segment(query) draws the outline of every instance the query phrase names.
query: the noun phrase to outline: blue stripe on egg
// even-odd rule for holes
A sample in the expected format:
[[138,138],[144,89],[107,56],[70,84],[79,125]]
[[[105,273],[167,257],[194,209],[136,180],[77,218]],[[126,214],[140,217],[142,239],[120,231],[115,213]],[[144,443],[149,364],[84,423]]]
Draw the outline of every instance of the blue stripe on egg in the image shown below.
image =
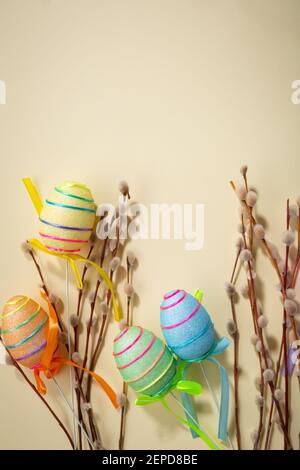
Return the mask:
[[165,295],[161,305],[160,316],[160,320],[163,334],[168,345],[175,353],[178,357],[184,360],[195,360],[207,353],[212,347],[215,341],[215,330],[209,315],[205,309],[194,296],[182,290],[172,290]]

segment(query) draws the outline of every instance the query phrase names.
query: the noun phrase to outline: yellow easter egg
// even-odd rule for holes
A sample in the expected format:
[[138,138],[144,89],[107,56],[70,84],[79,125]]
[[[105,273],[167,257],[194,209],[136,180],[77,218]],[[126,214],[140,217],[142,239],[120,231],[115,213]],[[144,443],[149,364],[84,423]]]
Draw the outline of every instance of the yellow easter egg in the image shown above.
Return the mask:
[[91,192],[88,187],[78,182],[67,181],[56,187],[45,201],[39,219],[39,232],[43,243],[48,249],[64,253],[77,253],[88,243],[94,227],[96,214],[96,207]]
[[1,337],[4,345],[9,351],[14,359],[19,363],[26,367],[31,368],[39,364],[47,342],[48,322],[48,315],[38,303],[28,297],[21,295],[10,298],[4,306],[1,317]]

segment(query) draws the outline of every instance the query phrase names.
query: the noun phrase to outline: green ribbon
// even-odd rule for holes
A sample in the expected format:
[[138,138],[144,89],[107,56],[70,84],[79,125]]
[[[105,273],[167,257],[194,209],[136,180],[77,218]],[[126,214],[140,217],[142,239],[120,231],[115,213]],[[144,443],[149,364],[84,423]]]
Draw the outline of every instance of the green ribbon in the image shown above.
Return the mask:
[[169,412],[182,424],[188,427],[208,445],[211,450],[220,450],[220,448],[208,435],[200,426],[197,422],[193,424],[192,420],[187,421],[174,412],[166,402],[165,397],[174,390],[178,390],[179,392],[193,396],[199,396],[202,392],[202,385],[196,382],[182,379],[184,378],[186,363],[179,363],[178,365],[176,374],[168,386],[156,394],[151,396],[149,395],[140,395],[135,401],[136,406],[146,406],[157,402],[161,402],[165,409]]
[[167,391],[163,393],[150,396],[151,395],[142,395],[135,399],[135,404],[138,406],[142,406],[151,404],[160,401],[170,392],[175,389],[181,392],[187,393],[194,396],[201,395],[202,391],[202,387],[199,383],[189,380],[180,380],[175,384],[170,387],[168,387]]

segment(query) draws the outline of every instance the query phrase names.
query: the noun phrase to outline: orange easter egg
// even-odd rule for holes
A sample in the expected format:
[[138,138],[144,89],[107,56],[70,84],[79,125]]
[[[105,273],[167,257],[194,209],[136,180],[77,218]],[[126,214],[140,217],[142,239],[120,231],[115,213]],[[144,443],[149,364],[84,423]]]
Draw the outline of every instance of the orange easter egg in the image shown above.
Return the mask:
[[21,295],[17,295],[8,300],[4,306],[1,317],[1,335],[3,343],[14,359],[20,364],[26,367],[31,368],[39,363],[43,354],[47,341],[48,323],[49,325],[48,315],[42,307],[36,302],[28,297]]

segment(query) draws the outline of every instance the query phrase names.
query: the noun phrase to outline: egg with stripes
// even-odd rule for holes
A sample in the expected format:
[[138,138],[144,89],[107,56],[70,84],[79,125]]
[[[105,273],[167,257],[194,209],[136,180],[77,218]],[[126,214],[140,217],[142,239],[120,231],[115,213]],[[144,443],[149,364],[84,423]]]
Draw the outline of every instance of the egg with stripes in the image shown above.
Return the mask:
[[96,206],[90,190],[86,185],[77,182],[67,181],[62,184],[55,187],[51,194],[45,199],[44,204],[39,217],[39,233],[43,243],[49,250],[64,253],[78,253],[88,242],[94,228],[96,213]]
[[18,363],[26,367],[31,368],[39,364],[45,348],[47,341],[48,323],[49,325],[48,315],[44,309],[36,302],[30,298],[22,295],[17,295],[8,300],[4,306],[1,316],[1,336],[3,344]]
[[167,293],[164,297],[160,307],[160,321],[162,332],[169,347],[180,359],[188,361],[195,361],[205,355],[212,349],[215,344],[216,340],[214,327],[209,314],[200,302],[192,295],[182,290],[177,289]]
[[175,359],[166,344],[153,333],[138,326],[125,327],[114,339],[113,354],[117,368],[121,374],[124,381],[137,392],[152,396],[160,394],[167,390],[176,373],[176,368]]

